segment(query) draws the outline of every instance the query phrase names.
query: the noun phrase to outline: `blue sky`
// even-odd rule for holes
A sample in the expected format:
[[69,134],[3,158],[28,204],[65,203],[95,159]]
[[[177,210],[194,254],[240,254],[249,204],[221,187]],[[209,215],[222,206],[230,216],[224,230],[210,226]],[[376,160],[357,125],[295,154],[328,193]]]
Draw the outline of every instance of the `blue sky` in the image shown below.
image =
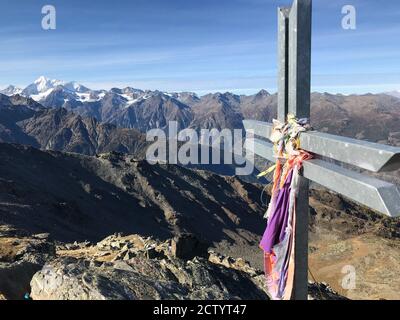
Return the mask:
[[[272,92],[276,91],[276,8],[280,5],[288,5],[291,1],[257,0],[97,0],[42,0],[0,0],[1,5],[0,16],[0,88],[10,84],[25,86],[41,75],[62,80],[75,80],[92,88],[105,88],[131,86],[146,89],[158,89],[168,91],[194,91],[200,94],[217,91],[233,91],[237,93],[252,93],[264,88]],[[314,91],[350,93],[382,92],[400,89],[400,2],[396,0],[379,1],[375,0],[313,0],[312,86]],[[57,11],[57,30],[44,31],[41,27],[41,8],[48,3],[54,5]],[[345,30],[341,28],[342,6],[348,4],[354,5],[357,11],[357,30]]]

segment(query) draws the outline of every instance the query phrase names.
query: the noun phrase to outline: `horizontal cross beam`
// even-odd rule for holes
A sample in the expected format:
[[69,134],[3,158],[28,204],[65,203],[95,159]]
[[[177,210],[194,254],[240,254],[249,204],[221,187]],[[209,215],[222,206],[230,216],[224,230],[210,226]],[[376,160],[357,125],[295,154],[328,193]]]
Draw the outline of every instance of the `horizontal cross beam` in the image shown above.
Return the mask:
[[[379,172],[390,171],[400,169],[400,148],[381,144],[375,143],[314,131],[305,132],[300,135],[300,144],[301,148],[315,154],[333,159],[365,169],[374,172]],[[255,135],[268,138],[271,134],[272,130],[272,124],[270,123],[253,120],[244,120],[243,123],[246,131],[253,130]]]
[[[317,159],[313,159],[303,162],[303,175],[304,177],[353,200],[361,204],[369,207],[379,212],[392,217],[400,216],[400,193],[397,187],[393,184],[343,168],[334,164]],[[246,151],[260,156],[272,162],[276,161],[273,152],[273,144],[256,138],[247,138],[245,142],[245,147]]]

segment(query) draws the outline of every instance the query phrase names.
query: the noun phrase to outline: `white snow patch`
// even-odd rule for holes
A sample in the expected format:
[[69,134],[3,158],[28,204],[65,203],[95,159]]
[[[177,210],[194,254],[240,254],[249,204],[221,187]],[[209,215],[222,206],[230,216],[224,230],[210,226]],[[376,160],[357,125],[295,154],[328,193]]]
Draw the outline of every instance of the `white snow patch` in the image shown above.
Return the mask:
[[30,97],[34,100],[37,101],[37,102],[42,100],[46,98],[54,89],[55,88],[48,88],[50,89],[46,89],[48,90],[35,95],[31,95]]

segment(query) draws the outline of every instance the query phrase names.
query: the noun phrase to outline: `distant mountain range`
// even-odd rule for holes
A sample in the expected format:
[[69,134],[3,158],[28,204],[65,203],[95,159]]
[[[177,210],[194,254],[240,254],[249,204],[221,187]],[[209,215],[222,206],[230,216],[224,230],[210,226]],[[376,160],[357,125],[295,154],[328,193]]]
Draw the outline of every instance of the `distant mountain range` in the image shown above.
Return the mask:
[[[171,120],[177,121],[179,129],[188,128],[200,129],[205,128],[242,128],[242,119],[255,119],[265,121],[271,121],[276,115],[277,95],[263,90],[253,95],[237,95],[229,92],[223,93],[211,93],[200,97],[191,92],[172,93],[144,90],[127,87],[122,89],[116,88],[109,90],[92,90],[75,82],[67,82],[41,77],[24,89],[11,86],[1,91],[0,94],[11,96],[13,101],[24,101],[29,104],[28,108],[37,110],[43,107],[53,109],[63,108],[85,118],[93,118],[99,123],[105,123],[112,124],[119,128],[136,129],[144,133],[153,128],[160,128],[165,129]],[[317,130],[378,142],[382,142],[397,145],[400,141],[400,99],[395,93],[381,94],[347,95],[322,93],[313,93],[311,98],[312,124]],[[4,96],[2,101],[8,101]]]
[[92,90],[75,82],[66,82],[58,80],[51,80],[44,77],[40,77],[33,83],[22,89],[10,86],[0,92],[2,94],[10,96],[17,94],[22,96],[31,98],[47,108],[64,108],[82,116],[93,117],[99,121],[114,124],[120,127],[129,128],[135,128],[142,131],[146,131],[152,128],[165,128],[170,120],[174,120],[178,121],[180,129],[187,127],[192,120],[192,114],[187,104],[197,101],[199,98],[193,93],[166,93],[158,91],[146,91],[127,87],[123,89],[114,88],[110,90]]

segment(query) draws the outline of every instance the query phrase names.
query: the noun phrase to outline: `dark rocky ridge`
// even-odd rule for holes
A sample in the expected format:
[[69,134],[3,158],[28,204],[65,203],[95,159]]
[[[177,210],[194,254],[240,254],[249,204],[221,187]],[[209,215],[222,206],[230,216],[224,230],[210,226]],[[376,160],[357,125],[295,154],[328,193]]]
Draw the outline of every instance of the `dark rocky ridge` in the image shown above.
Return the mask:
[[69,112],[65,109],[46,109],[32,100],[19,96],[8,97],[4,95],[0,95],[0,142],[18,143],[32,146],[43,149],[79,153],[89,155],[94,155],[98,153],[114,151],[133,154],[140,158],[144,158],[145,149],[147,145],[144,135],[134,129],[117,128],[114,124],[101,123],[94,118],[85,117]]
[[242,181],[234,177],[223,177],[204,171],[196,171],[173,165],[151,165],[144,161],[138,161],[133,157],[115,153],[93,157],[49,151],[43,152],[31,147],[6,144],[0,144],[0,188],[1,192],[0,221],[34,233],[50,232],[54,238],[62,240],[99,239],[117,231],[164,237],[188,230],[202,235],[212,241],[218,241],[222,238],[230,239],[224,230],[236,228],[246,233],[257,234],[261,231],[260,219],[262,210],[257,200],[260,187]]
[[105,123],[99,123],[95,118],[83,117],[67,111],[66,109],[47,109],[32,115],[34,116],[18,123],[18,126],[28,135],[36,140],[39,146],[43,149],[77,153],[89,155],[113,151],[133,154],[139,157],[144,157],[145,148],[147,145],[144,135],[133,129],[118,128],[114,125]]
[[[163,241],[187,233],[192,233],[219,254],[237,259],[241,258],[249,261],[252,268],[262,268],[261,252],[257,245],[265,225],[262,215],[265,209],[260,202],[261,185],[246,183],[234,177],[223,177],[204,171],[186,169],[175,165],[152,165],[118,153],[105,154],[94,157],[50,151],[44,152],[31,147],[6,144],[0,144],[0,221],[2,226],[18,231],[17,236],[0,234],[1,249],[10,247],[7,243],[14,243],[15,238],[28,240],[35,234],[47,232],[51,238],[63,243],[88,240],[96,242],[115,232],[133,233]],[[347,201],[341,197],[323,190],[312,190],[310,205],[310,266],[319,281],[327,281],[338,291],[353,298],[369,296],[394,298],[400,283],[393,274],[400,267],[391,263],[400,260],[399,220],[386,218]],[[341,266],[349,260],[358,267],[358,277],[366,282],[354,293],[343,292],[337,284],[341,276]],[[1,253],[4,270],[16,270],[8,264],[17,261],[18,253],[13,253],[13,248]],[[368,277],[377,270],[385,271],[376,275],[384,284],[377,293]],[[79,246],[71,245],[61,250],[74,250],[68,255],[80,260],[88,259],[80,255]],[[30,277],[42,265],[37,265],[32,269],[24,269]],[[62,270],[63,259],[53,265]],[[77,271],[79,266],[87,267],[86,263],[77,262]],[[325,269],[331,265],[336,267],[327,273]],[[128,252],[120,251],[120,257],[125,257]],[[372,260],[364,262],[364,255]],[[200,258],[200,269],[205,266]],[[201,257],[201,253],[196,253],[196,257]],[[23,237],[18,236],[21,231]]]

